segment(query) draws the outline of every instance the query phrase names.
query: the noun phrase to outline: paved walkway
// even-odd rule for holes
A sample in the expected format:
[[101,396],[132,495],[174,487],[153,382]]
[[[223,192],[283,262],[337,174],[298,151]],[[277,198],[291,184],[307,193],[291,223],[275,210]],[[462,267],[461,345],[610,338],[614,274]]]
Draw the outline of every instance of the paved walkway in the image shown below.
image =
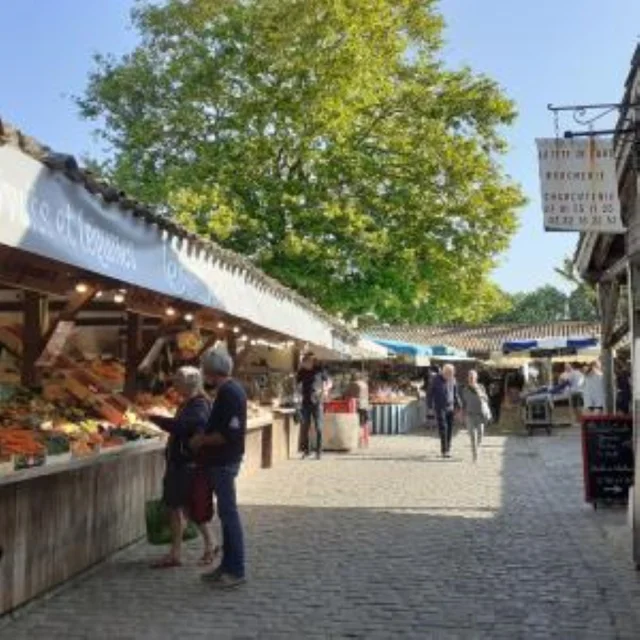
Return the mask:
[[[369,450],[351,455],[326,457],[323,461],[292,462],[244,481],[241,492],[249,545],[250,584],[235,593],[214,593],[201,584],[195,566],[160,573],[146,569],[156,550],[142,544],[127,550],[85,579],[28,609],[16,622],[0,626],[0,637],[12,640],[98,638],[120,639],[289,638],[423,638],[608,640],[640,638],[640,582],[630,565],[624,513],[594,512],[582,504],[578,437],[574,435],[531,438],[488,437],[479,465],[471,464],[467,437],[463,434],[453,443],[456,455],[452,461],[438,460],[436,440],[423,435],[376,438]],[[190,548],[190,562],[196,563],[198,546]]]

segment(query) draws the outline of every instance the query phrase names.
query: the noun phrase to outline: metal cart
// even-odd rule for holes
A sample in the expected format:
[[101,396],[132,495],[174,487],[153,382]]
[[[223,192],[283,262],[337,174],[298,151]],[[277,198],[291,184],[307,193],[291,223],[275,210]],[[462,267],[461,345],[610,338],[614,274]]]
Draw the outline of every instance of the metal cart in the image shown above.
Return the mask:
[[529,435],[532,436],[536,429],[544,429],[551,436],[553,425],[553,401],[551,395],[547,393],[542,393],[524,398],[522,410],[522,419]]

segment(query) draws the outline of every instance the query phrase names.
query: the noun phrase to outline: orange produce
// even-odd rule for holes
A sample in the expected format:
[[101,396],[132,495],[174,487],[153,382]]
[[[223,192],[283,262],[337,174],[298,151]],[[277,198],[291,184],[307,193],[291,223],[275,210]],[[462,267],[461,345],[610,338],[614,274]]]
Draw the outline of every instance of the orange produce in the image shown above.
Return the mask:
[[45,447],[32,430],[8,427],[0,429],[0,452],[5,455],[28,455],[30,456],[41,455],[45,453]]

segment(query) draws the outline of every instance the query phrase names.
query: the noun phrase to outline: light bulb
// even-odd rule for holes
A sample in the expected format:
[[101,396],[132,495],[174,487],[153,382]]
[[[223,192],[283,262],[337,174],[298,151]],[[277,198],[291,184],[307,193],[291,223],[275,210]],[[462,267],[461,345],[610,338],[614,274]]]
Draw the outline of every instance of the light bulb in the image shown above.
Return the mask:
[[89,287],[86,283],[79,282],[81,283],[76,284],[75,289],[76,292],[82,294],[87,292]]
[[186,314],[185,314],[184,318],[186,322],[191,322],[195,319],[194,318],[193,314],[189,313],[188,313]]
[[115,294],[113,299],[115,303],[120,304],[124,302],[125,298],[125,297],[123,294],[119,293],[117,294]]

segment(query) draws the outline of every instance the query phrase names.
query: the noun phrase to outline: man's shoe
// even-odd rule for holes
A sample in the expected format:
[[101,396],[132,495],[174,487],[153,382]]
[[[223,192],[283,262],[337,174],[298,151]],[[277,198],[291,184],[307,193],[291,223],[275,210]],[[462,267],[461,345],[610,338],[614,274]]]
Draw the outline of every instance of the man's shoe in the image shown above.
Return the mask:
[[220,566],[212,571],[206,572],[201,575],[201,580],[207,583],[213,583],[220,579],[220,577],[224,572]]
[[236,576],[225,572],[221,572],[216,579],[211,580],[209,583],[213,588],[220,590],[229,590],[237,588],[246,583],[246,578],[244,577]]

